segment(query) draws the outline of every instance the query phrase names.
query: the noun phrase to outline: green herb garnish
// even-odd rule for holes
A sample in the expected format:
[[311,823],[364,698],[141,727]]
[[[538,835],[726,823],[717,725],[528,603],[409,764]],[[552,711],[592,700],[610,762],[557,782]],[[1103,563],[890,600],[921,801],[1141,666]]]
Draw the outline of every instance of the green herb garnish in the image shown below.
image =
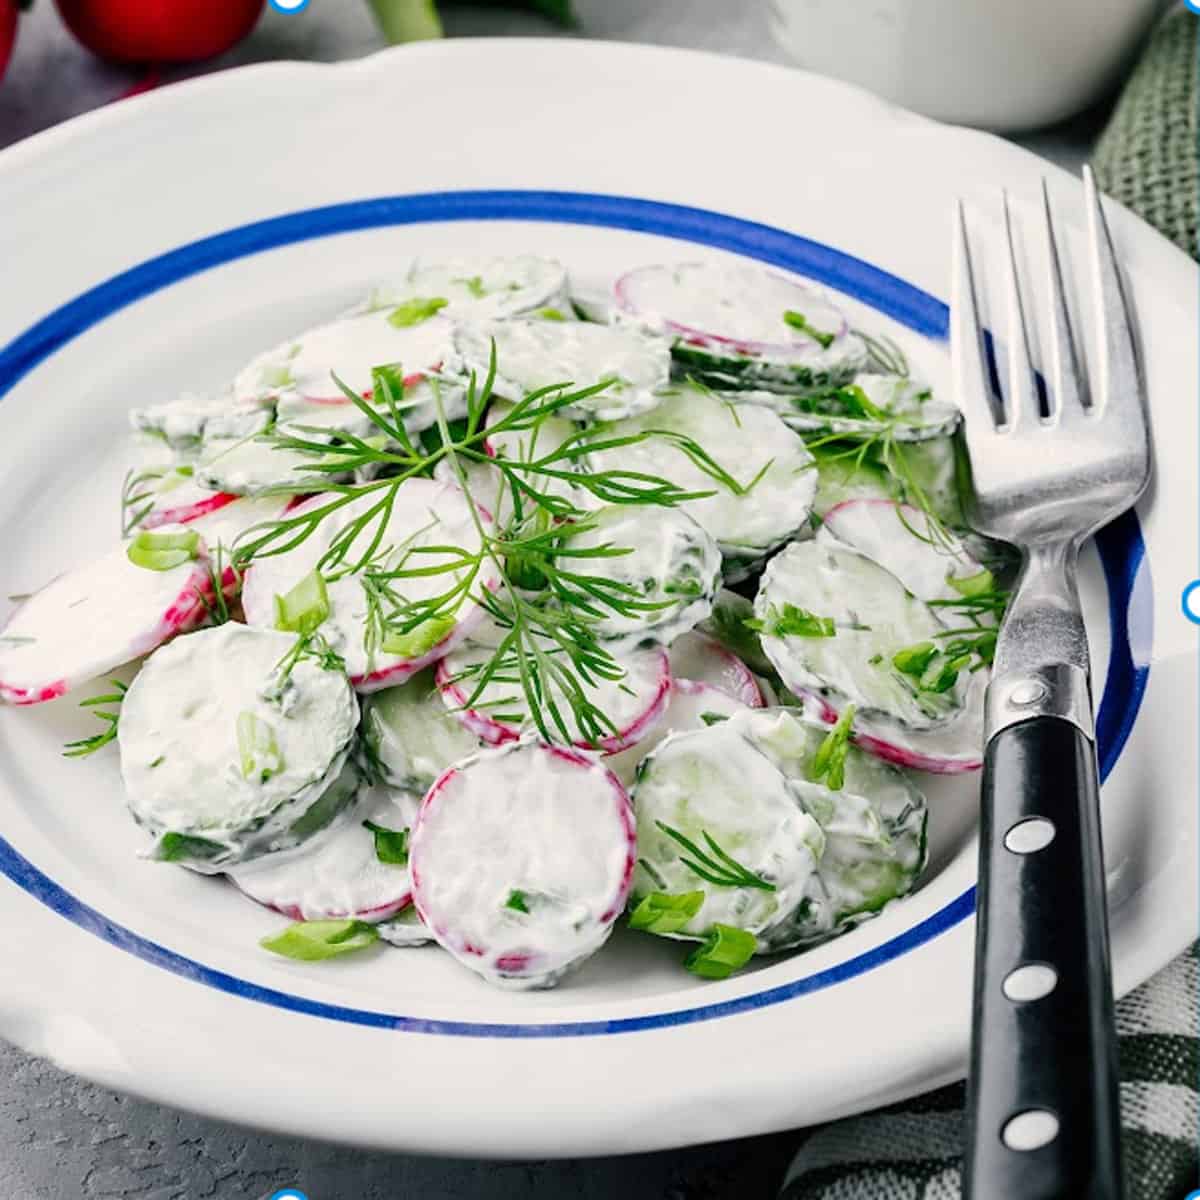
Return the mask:
[[389,315],[388,322],[393,326],[399,328],[411,327],[424,322],[436,314],[450,302],[444,297],[416,297],[403,302],[396,306]]
[[709,853],[703,850],[678,830],[660,821],[655,821],[656,826],[682,848],[691,858],[680,856],[681,862],[701,878],[718,886],[729,887],[748,887],[771,892],[776,891],[776,886],[740,864],[725,851],[706,830],[701,830],[701,836],[707,845]]
[[264,784],[283,769],[285,764],[277,742],[273,727],[251,711],[243,711],[237,715],[236,730],[241,774],[244,779]]
[[754,935],[738,928],[722,924],[714,924],[704,942],[685,961],[686,970],[705,978],[717,980],[724,979],[746,965],[757,950],[757,942]]
[[322,961],[364,949],[374,944],[380,935],[374,926],[358,920],[321,920],[295,923],[279,933],[262,939],[259,945],[273,953],[298,961]]
[[141,568],[157,571],[167,571],[196,558],[199,550],[199,533],[193,530],[178,531],[142,530],[135,535],[127,547],[127,556],[130,562]]
[[685,927],[699,911],[705,898],[701,890],[678,894],[655,892],[647,894],[631,912],[628,921],[630,928],[660,935],[673,933]]
[[830,638],[836,636],[835,619],[818,615],[788,602],[779,607],[770,605],[765,619],[747,618],[743,623],[747,628],[760,633],[778,637]]
[[526,914],[530,913],[529,904],[529,898],[526,892],[519,889],[512,889],[506,900],[504,907],[511,910]]
[[855,705],[849,704],[836,723],[818,747],[810,766],[809,777],[812,781],[822,783],[831,791],[840,791],[844,785],[846,759],[850,745],[855,710]]
[[393,830],[379,825],[369,820],[363,820],[362,825],[374,835],[374,847],[377,859],[384,864],[406,866],[409,858],[409,829]]
[[[117,737],[119,720],[119,708],[128,690],[127,685],[117,680],[111,680],[114,692],[81,701],[79,707],[91,710],[92,715],[104,722],[105,726],[100,733],[65,744],[62,754],[66,757],[84,757],[96,752],[113,741]],[[99,709],[100,705],[116,706],[113,710]]]
[[330,606],[326,583],[319,570],[313,570],[284,595],[274,595],[275,628],[282,631],[290,631],[305,635],[313,633],[330,615]]
[[817,342],[823,349],[827,349],[836,339],[836,334],[821,331],[812,326],[804,315],[794,310],[785,310],[783,317],[785,324],[806,334]]

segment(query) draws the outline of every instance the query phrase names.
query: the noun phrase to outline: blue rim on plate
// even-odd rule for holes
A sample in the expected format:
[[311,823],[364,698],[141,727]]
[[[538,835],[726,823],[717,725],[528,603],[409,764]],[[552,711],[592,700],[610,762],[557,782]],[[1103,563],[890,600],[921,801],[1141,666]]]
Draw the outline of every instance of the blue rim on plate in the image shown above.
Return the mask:
[[[163,288],[211,268],[270,249],[319,238],[389,226],[453,221],[518,220],[597,226],[643,232],[721,249],[801,275],[848,295],[926,337],[945,341],[949,309],[933,296],[868,263],[830,247],[769,226],[697,208],[627,197],[558,191],[485,190],[425,193],[340,203],[254,222],[196,241],[142,263],[86,291],[45,317],[0,350],[0,399],[49,356],[107,316]],[[151,941],[104,916],[57,884],[0,836],[0,872],[52,910],[115,947],[180,976],[241,998],[304,1014],[361,1026],[439,1035],[503,1038],[571,1037],[632,1032],[694,1023],[767,1007],[841,983],[894,960],[961,923],[975,912],[975,888],[970,888],[919,923],[881,945],[809,976],[730,1000],[644,1016],[597,1021],[514,1024],[427,1019],[327,1004],[255,984],[201,964]],[[1112,650],[1096,721],[1101,779],[1110,774],[1133,727],[1148,682],[1153,610],[1150,573],[1137,516],[1129,511],[1096,538],[1107,585]],[[1134,662],[1130,641],[1138,646],[1141,661]]]

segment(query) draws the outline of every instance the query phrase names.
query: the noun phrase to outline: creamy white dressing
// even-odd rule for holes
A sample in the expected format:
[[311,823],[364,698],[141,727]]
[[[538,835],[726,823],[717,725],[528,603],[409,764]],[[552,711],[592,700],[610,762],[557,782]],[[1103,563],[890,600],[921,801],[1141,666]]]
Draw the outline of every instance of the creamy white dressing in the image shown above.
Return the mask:
[[493,344],[498,368],[493,390],[501,397],[516,402],[532,391],[555,385],[569,385],[572,391],[611,381],[605,389],[560,410],[564,417],[579,420],[612,420],[648,412],[659,404],[659,392],[669,384],[670,357],[667,342],[624,328],[579,322],[519,320],[459,327],[454,342],[467,367],[476,371],[481,379],[487,372]]
[[620,435],[661,429],[690,438],[701,446],[743,491],[739,494],[700,467],[683,449],[663,439],[652,438],[592,457],[593,469],[626,469],[664,478],[690,492],[712,492],[707,497],[686,502],[682,508],[718,542],[723,552],[737,563],[768,552],[805,528],[817,484],[813,458],[800,438],[767,409],[730,406],[704,390],[682,385],[671,390],[654,412],[620,424],[615,431],[598,430],[593,437],[602,438],[612,431]]
[[[320,628],[321,635],[344,660],[351,680],[361,690],[372,690],[402,681],[452,647],[483,614],[470,598],[459,606],[456,624],[432,626],[410,643],[411,653],[396,654],[368,645],[368,601],[360,573],[352,572],[331,579],[332,569],[326,572],[330,614]],[[413,478],[400,488],[378,550],[377,570],[404,570],[403,564],[423,568],[448,561],[440,555],[415,553],[420,547],[437,545],[459,547],[467,554],[477,554],[481,544],[476,520],[462,491],[434,481]],[[247,571],[242,598],[248,622],[255,626],[273,627],[275,622],[274,596],[286,594],[314,570],[337,534],[377,504],[379,496],[369,493],[331,512],[300,545],[282,554],[257,559]],[[395,592],[412,602],[446,593],[459,572],[446,573],[393,580]],[[353,565],[371,545],[379,524],[373,521],[353,539],[344,561]],[[335,493],[316,496],[290,512],[291,517],[318,509],[339,498]],[[495,584],[495,567],[485,559],[472,593]]]
[[237,397],[228,393],[210,397],[186,393],[176,400],[130,411],[130,421],[134,430],[154,439],[183,461],[192,461],[199,454],[202,442],[208,438],[239,438],[250,437],[266,429],[274,416],[269,404],[261,403],[257,397]]
[[[0,700],[20,704],[45,701],[151,651],[176,634],[194,626],[206,613],[202,598],[209,583],[206,549],[201,539],[194,559],[160,572],[131,563],[124,542],[92,562],[62,574],[23,603],[0,635]],[[165,535],[186,531],[185,525],[163,525],[159,532]]]
[[580,560],[563,559],[564,567],[578,566],[624,587],[633,602],[656,606],[625,615],[608,609],[592,626],[598,637],[626,651],[648,641],[668,645],[709,615],[721,576],[721,552],[709,534],[681,509],[651,506],[619,505],[594,511],[582,531],[565,537],[564,546],[569,550],[593,550],[605,547],[627,551],[623,554]]
[[[150,659],[131,686],[122,706],[118,738],[127,799],[135,819],[157,837],[167,832],[202,838],[228,848],[222,864],[271,849],[272,834],[281,834],[312,806],[340,774],[357,727],[358,705],[344,677],[302,657],[283,681],[278,666],[295,644],[295,635],[229,623],[181,637]],[[251,721],[267,745],[248,760],[239,721]]]
[[[702,891],[705,899],[697,913],[675,936],[701,938],[716,924],[730,925],[756,934],[761,952],[769,946],[772,931],[791,921],[804,898],[823,851],[824,836],[817,822],[802,809],[780,770],[726,720],[701,730],[669,736],[644,762],[632,793],[638,820],[638,866],[635,872],[633,904],[652,891],[674,894]],[[774,885],[774,890],[743,886],[724,886],[708,881],[684,863],[688,852],[660,827],[664,824],[703,848],[706,833],[746,870]]]
[[305,331],[252,360],[234,379],[234,398],[240,403],[261,403],[297,398],[348,403],[334,378],[335,374],[354,393],[365,398],[372,394],[372,369],[392,365],[407,377],[442,369],[453,370],[457,364],[452,337],[455,323],[437,313],[410,325],[397,326],[390,319],[391,309],[345,317]]
[[288,503],[288,496],[273,496],[258,498],[240,498],[188,521],[188,527],[199,531],[209,549],[214,565],[219,551],[223,567],[228,567],[234,549],[239,538],[253,528],[277,520],[283,513]]
[[884,500],[866,500],[839,505],[827,514],[816,539],[818,543],[845,546],[869,558],[897,578],[910,593],[926,602],[937,600],[961,600],[963,595],[947,581],[967,579],[980,574],[984,568],[969,555],[961,541],[950,531],[933,527],[925,513],[915,507]]
[[[469,731],[490,744],[512,741],[535,727],[515,667],[494,672],[470,708],[464,707],[475,691],[478,669],[494,657],[494,636],[487,641],[469,640],[450,652],[438,665],[438,682],[446,706]],[[666,653],[658,647],[639,649],[614,657],[624,674],[617,680],[598,678],[584,690],[588,701],[608,717],[613,727],[601,736],[596,747],[612,754],[637,743],[650,732],[665,708],[671,678]],[[548,690],[574,743],[584,744],[588,741],[576,718],[574,709],[558,683],[552,680]],[[562,652],[548,640],[542,645],[545,653],[561,657]],[[550,728],[557,728],[547,702],[542,709]]]
[[399,686],[385,689],[372,695],[364,706],[363,733],[369,749],[386,773],[388,782],[392,787],[425,792],[446,768],[478,751],[481,743],[446,706],[435,684],[433,668],[428,668]]
[[624,906],[635,852],[633,819],[626,793],[612,774],[584,755],[529,743],[487,751],[443,776],[424,800],[412,838],[410,859],[417,910],[437,941],[467,967],[494,983],[523,988],[550,986],[602,946]]
[[331,920],[351,918],[373,923],[391,919],[412,900],[408,866],[382,862],[376,853],[374,833],[364,825],[364,820],[394,832],[412,828],[421,799],[414,794],[376,787],[338,817],[336,821],[295,849],[269,854],[226,872],[239,889],[252,899],[297,921]]
[[258,496],[272,489],[290,488],[301,491],[332,481],[348,478],[350,472],[340,472],[333,475],[315,469],[315,465],[325,461],[322,456],[276,445],[271,439],[262,436],[246,439],[213,438],[205,441],[203,456],[194,467],[196,483],[211,490],[249,496]]
[[[912,680],[895,669],[892,660],[897,651],[936,639],[945,627],[931,609],[908,593],[895,577],[863,555],[825,542],[795,542],[770,561],[762,577],[755,603],[755,616],[766,623],[761,643],[784,683],[792,692],[829,689],[863,709],[881,712],[915,729],[930,729],[949,720],[962,708],[966,686],[961,677],[955,685],[940,695],[917,691]],[[835,622],[835,637],[811,636],[772,632],[788,606]]]
[[730,717],[745,710],[747,706],[718,687],[686,678],[673,678],[663,719],[655,723],[646,737],[633,747],[606,758],[605,763],[628,789],[633,787],[639,765],[670,735],[706,728],[721,719]]
[[571,320],[573,315],[566,292],[567,276],[565,268],[556,260],[530,255],[499,257],[476,255],[434,260],[417,260],[411,267],[405,280],[398,284],[385,284],[375,289],[368,298],[367,309],[390,309],[408,300],[440,298],[448,301],[440,313],[457,321],[477,321],[509,318],[548,308]]
[[847,322],[836,306],[818,292],[774,272],[745,263],[696,262],[642,267],[619,278],[614,288],[619,315],[657,333],[690,334],[745,344],[787,361],[818,360],[829,355],[816,337],[784,319],[787,312],[801,315],[816,332],[839,340],[848,333]]

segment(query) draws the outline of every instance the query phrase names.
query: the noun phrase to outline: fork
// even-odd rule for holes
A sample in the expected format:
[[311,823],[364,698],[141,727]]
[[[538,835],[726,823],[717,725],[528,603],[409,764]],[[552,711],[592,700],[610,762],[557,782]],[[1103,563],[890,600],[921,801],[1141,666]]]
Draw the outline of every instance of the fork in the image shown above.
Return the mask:
[[972,1036],[964,1194],[970,1200],[1117,1200],[1123,1195],[1116,1055],[1089,654],[1075,581],[1079,545],[1135,503],[1147,485],[1151,468],[1142,379],[1110,233],[1094,178],[1084,169],[1096,347],[1088,389],[1071,330],[1049,193],[1043,181],[1043,211],[1049,251],[1048,412],[1040,404],[1014,247],[1013,219],[1006,194],[1007,395],[996,397],[980,319],[963,207],[959,202],[955,221],[951,337],[955,385],[966,420],[960,437],[969,477],[969,521],[977,531],[1020,547],[1022,568],[999,636],[986,707]]

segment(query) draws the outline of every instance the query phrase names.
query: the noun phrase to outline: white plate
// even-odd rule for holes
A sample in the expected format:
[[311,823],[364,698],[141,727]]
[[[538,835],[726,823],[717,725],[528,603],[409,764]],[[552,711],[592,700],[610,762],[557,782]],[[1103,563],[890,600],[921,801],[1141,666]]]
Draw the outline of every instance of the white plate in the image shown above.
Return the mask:
[[[0,155],[0,381],[4,487],[0,492],[0,594],[27,591],[114,537],[124,415],[129,405],[219,384],[253,351],[340,307],[416,250],[524,248],[560,256],[585,283],[653,259],[742,254],[815,278],[897,335],[936,379],[944,376],[950,197],[966,193],[981,237],[993,236],[999,184],[1031,215],[1045,170],[1076,249],[1081,204],[1076,183],[1006,143],[910,118],[844,86],[769,66],[673,51],[580,42],[492,41],[420,45],[347,66],[265,65],[172,88],[73,122]],[[0,1034],[106,1084],[222,1117],[333,1140],[464,1155],[577,1155],[664,1147],[800,1125],[883,1103],[960,1076],[968,1043],[976,791],[974,781],[933,781],[933,861],[920,892],[843,939],[714,985],[687,976],[677,947],[625,934],[555,993],[498,994],[437,951],[393,951],[315,967],[268,957],[255,942],[279,923],[219,882],[137,860],[112,753],[79,763],[59,757],[60,744],[89,725],[71,698],[34,710],[0,712]],[[1196,644],[1178,597],[1196,571],[1196,269],[1133,216],[1118,211],[1114,222],[1139,312],[1158,435],[1153,493],[1085,563],[1084,588],[1102,698],[1105,821],[1118,987],[1127,991],[1196,936]]]

